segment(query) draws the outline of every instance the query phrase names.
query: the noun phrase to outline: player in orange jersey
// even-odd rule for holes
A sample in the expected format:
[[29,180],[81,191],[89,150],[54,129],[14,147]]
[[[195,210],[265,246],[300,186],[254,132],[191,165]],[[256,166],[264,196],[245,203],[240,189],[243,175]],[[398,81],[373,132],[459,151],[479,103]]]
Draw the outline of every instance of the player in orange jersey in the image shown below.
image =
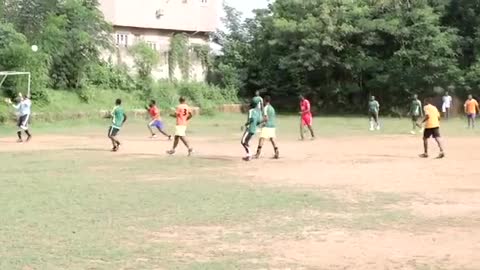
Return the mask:
[[475,128],[475,122],[477,113],[480,112],[480,110],[478,102],[474,99],[473,99],[472,95],[468,95],[468,98],[464,105],[466,116],[467,114],[468,122],[468,128]]
[[181,103],[177,106],[175,114],[170,115],[176,118],[176,126],[174,139],[173,146],[171,150],[166,152],[171,155],[175,154],[176,150],[179,140],[181,140],[187,148],[189,157],[193,152],[193,148],[191,148],[188,142],[186,137],[186,133],[188,122],[193,116],[190,107],[186,103],[185,97],[180,97],[179,102]]

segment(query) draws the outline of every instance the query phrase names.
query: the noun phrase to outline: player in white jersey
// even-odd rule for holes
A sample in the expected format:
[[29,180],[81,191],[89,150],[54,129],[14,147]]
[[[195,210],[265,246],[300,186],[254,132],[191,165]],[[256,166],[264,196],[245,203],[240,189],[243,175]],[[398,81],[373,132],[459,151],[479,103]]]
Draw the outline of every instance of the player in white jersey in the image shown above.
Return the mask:
[[450,115],[450,107],[451,109],[453,99],[452,98],[449,94],[449,92],[445,92],[444,96],[442,98],[442,110],[445,119],[448,119]]
[[17,142],[23,142],[22,135],[22,130],[27,136],[26,142],[30,141],[32,136],[30,132],[29,133],[29,128],[28,126],[31,114],[31,107],[32,103],[29,96],[28,95],[24,98],[20,92],[19,95],[17,99],[17,104],[13,104],[11,100],[7,99],[7,103],[11,104],[17,111],[18,115],[17,128],[18,126],[17,134],[18,138]]

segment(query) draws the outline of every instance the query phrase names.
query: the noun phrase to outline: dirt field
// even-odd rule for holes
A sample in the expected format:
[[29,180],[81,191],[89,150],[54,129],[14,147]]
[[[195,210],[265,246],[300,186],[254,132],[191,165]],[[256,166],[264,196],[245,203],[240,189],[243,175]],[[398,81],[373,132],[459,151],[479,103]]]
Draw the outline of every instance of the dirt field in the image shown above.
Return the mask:
[[[186,260],[203,261],[221,257],[225,254],[264,254],[263,269],[353,269],[357,270],[388,269],[414,270],[439,269],[480,269],[480,153],[475,150],[480,148],[480,140],[476,138],[449,138],[445,140],[446,158],[441,160],[434,159],[438,151],[433,141],[430,145],[432,159],[420,159],[421,141],[419,136],[384,136],[325,138],[309,141],[279,140],[281,160],[269,159],[273,153],[269,144],[265,145],[262,159],[247,163],[240,160],[244,150],[237,141],[221,142],[212,137],[192,137],[191,141],[196,151],[194,159],[229,161],[228,165],[221,167],[205,168],[213,173],[220,171],[239,176],[238,181],[251,187],[264,186],[327,193],[334,203],[324,211],[316,211],[307,207],[292,214],[261,218],[252,223],[220,225],[182,226],[166,227],[158,231],[132,230],[153,242],[173,242],[192,249],[191,253],[184,251],[175,255]],[[182,158],[178,157],[165,157],[171,143],[160,139],[154,141],[140,136],[124,136],[120,138],[124,143],[119,153],[106,153],[110,147],[108,141],[98,134],[82,136],[36,136],[30,144],[14,144],[11,138],[0,138],[0,152],[43,151],[49,150],[104,153],[114,159],[151,159]],[[177,156],[185,156],[184,147],[180,146]],[[253,257],[249,263],[257,266],[257,262]]]

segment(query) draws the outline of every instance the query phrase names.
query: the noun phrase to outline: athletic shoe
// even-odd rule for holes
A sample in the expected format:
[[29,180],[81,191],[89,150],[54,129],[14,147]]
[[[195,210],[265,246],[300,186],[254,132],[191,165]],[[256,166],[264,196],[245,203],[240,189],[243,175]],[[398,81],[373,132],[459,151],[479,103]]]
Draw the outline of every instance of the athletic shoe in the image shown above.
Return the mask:
[[166,153],[170,155],[174,155],[175,154],[175,150],[170,150],[166,152]]
[[275,151],[274,159],[279,159],[279,151],[277,148]]
[[440,153],[437,158],[437,159],[441,159],[445,157],[445,154],[442,152],[440,152]]
[[157,138],[157,135],[155,134],[150,137],[152,139]]
[[424,153],[425,154],[420,154],[419,157],[424,158],[428,158],[429,157],[428,154]]
[[111,151],[113,152],[117,152],[118,151],[118,147],[113,147]]
[[16,143],[17,142],[18,143],[22,143],[24,141],[21,139],[17,139]]
[[194,152],[194,150],[193,149],[189,149],[188,152],[188,156],[191,156]]
[[380,126],[377,126],[376,129],[377,130],[379,131],[380,130]]
[[251,156],[247,156],[242,158],[244,161],[251,161],[252,159],[252,157]]
[[369,131],[374,131],[374,128],[370,128]]
[[411,132],[410,130],[410,134],[415,135],[416,133],[416,132],[412,130]]

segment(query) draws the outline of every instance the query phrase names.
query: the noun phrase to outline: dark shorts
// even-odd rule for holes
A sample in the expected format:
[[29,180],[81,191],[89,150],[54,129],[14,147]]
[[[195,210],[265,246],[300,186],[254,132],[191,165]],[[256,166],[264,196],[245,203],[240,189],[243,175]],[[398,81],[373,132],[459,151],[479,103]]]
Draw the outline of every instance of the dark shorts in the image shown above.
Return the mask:
[[109,137],[113,137],[117,136],[117,135],[120,130],[121,129],[111,126],[110,127],[108,131],[108,135]]
[[426,128],[424,131],[424,135],[422,136],[426,139],[433,137],[433,138],[437,138],[441,137],[440,134],[439,127],[435,127],[437,128]]
[[373,112],[369,112],[369,115],[370,119],[375,119],[373,120],[378,121],[378,113]]
[[158,120],[155,120],[151,122],[150,125],[151,127],[155,127],[159,129],[163,129],[163,125],[162,121]]
[[476,118],[476,114],[467,114],[467,117],[470,119],[475,119]]
[[247,131],[246,130],[242,137],[241,142],[241,144],[245,146],[249,146],[249,142],[254,135],[254,133],[251,133]]
[[19,117],[17,123],[17,127],[18,127],[25,130],[28,129],[29,119],[30,121],[30,115],[26,114],[28,115],[23,115]]
[[412,115],[411,118],[412,121],[417,122],[420,117],[419,115]]

